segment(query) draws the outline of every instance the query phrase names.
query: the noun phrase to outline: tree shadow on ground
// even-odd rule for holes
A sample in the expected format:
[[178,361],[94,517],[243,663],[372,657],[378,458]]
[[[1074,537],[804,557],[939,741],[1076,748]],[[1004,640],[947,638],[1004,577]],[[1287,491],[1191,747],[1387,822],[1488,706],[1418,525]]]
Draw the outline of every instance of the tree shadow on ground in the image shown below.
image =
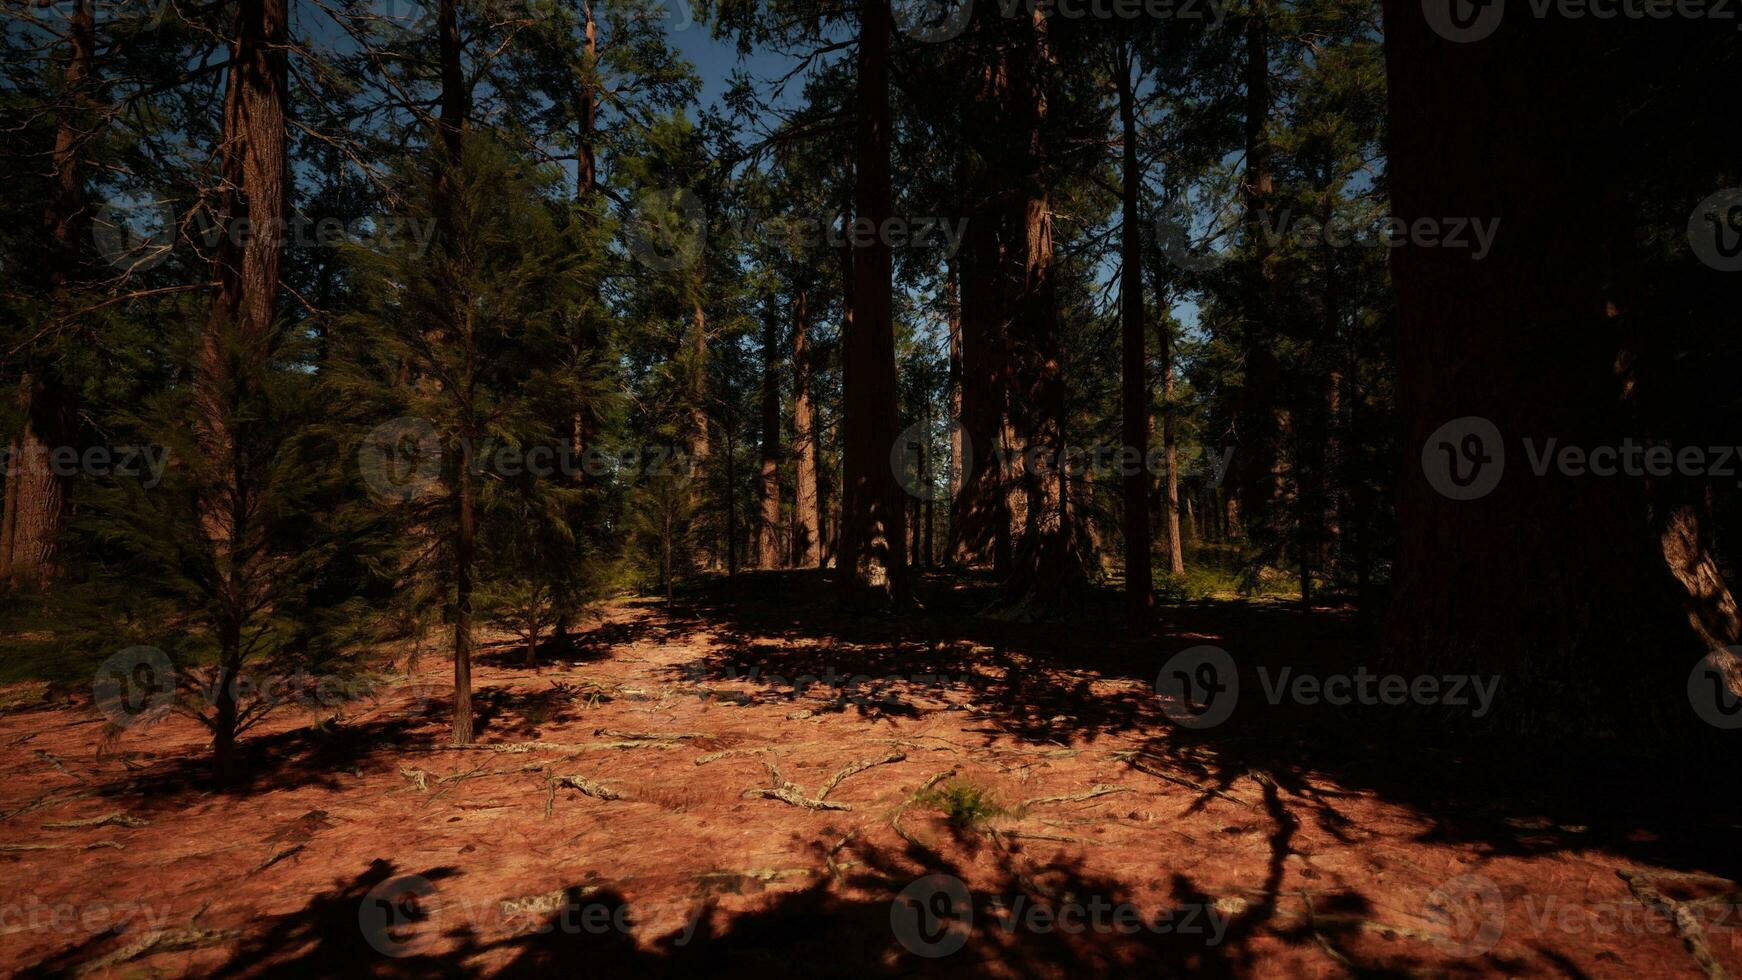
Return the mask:
[[[1337,809],[1338,798],[1367,793],[1414,810],[1430,823],[1421,842],[1475,845],[1486,856],[1527,855],[1596,848],[1634,861],[1737,879],[1742,873],[1742,850],[1732,846],[1741,798],[1733,746],[1726,750],[1689,709],[1686,732],[1665,733],[1669,749],[1567,737],[1525,739],[1483,727],[1468,687],[1465,707],[1304,702],[1293,697],[1284,679],[1385,672],[1372,622],[1343,607],[1302,613],[1296,603],[1211,600],[1161,608],[1154,635],[1136,635],[1124,628],[1122,596],[1113,589],[1091,589],[1068,619],[1045,623],[1014,623],[978,615],[994,598],[994,585],[983,579],[930,576],[922,581],[917,610],[899,615],[847,610],[834,601],[831,583],[817,572],[748,573],[687,595],[681,611],[727,637],[723,648],[678,667],[676,679],[761,669],[763,676],[846,675],[967,678],[940,700],[911,695],[932,693],[922,682],[893,689],[925,711],[976,708],[987,720],[984,732],[1042,745],[1138,738],[1148,763],[1219,792],[1277,799],[1277,819],[1296,809],[1341,840],[1359,833]],[[1177,652],[1204,643],[1228,650],[1240,674],[1237,706],[1225,722],[1202,729],[1172,723],[1154,689],[1163,664]]]
[[[1382,962],[1367,963],[1338,947],[1347,925],[1372,911],[1362,895],[1351,893],[1319,905],[1316,921],[1297,915],[1284,919],[1259,904],[1226,912],[1186,874],[1167,879],[1168,900],[1140,904],[1125,883],[1088,872],[1076,860],[1037,861],[1019,847],[998,849],[991,866],[968,870],[925,850],[923,856],[860,844],[838,879],[820,871],[808,887],[760,892],[761,901],[726,903],[716,888],[697,883],[680,926],[657,934],[639,920],[634,882],[574,884],[528,902],[467,893],[463,874],[441,866],[407,875],[380,858],[350,881],[339,881],[296,912],[273,918],[247,935],[212,976],[224,977],[386,976],[545,977],[580,970],[600,976],[954,976],[991,973],[1016,977],[1050,977],[1069,973],[1229,977],[1260,973],[1264,958],[1254,941],[1331,948],[1355,976],[1410,976],[1426,959],[1388,949]],[[34,968],[43,975],[78,960],[70,952]],[[1514,965],[1477,958],[1466,964],[1474,974]],[[990,885],[972,893],[959,885],[969,874]]]

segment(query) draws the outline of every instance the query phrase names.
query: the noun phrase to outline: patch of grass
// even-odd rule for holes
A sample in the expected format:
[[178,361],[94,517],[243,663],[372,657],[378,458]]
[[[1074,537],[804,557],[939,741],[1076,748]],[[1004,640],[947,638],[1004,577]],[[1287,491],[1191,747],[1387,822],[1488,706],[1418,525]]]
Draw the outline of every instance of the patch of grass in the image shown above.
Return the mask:
[[988,789],[965,780],[951,780],[920,795],[914,803],[919,806],[943,812],[952,824],[961,827],[977,826],[992,818],[1005,814],[1007,810],[995,803]]

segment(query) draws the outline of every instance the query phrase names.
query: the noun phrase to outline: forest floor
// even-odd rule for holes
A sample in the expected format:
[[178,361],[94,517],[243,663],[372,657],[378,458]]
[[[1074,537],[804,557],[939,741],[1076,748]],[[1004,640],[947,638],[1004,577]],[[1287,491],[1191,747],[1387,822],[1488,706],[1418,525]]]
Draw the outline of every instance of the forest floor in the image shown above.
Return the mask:
[[128,730],[105,746],[88,697],[0,715],[0,971],[25,975],[512,976],[584,969],[593,975],[1047,975],[1124,973],[1302,977],[1361,975],[1742,976],[1737,811],[1682,775],[1458,753],[1322,706],[1247,712],[1200,732],[1171,725],[1154,690],[1159,663],[1191,644],[1217,643],[1243,661],[1354,670],[1359,622],[1326,608],[1307,618],[1282,603],[1209,602],[1163,608],[1158,636],[1138,641],[1119,630],[1117,597],[1099,592],[1065,623],[1017,624],[977,616],[984,590],[947,579],[928,579],[922,612],[897,618],[835,612],[815,575],[770,572],[663,601],[630,599],[605,606],[573,647],[528,668],[507,640],[487,644],[474,675],[480,744],[449,749],[447,666],[428,652],[417,675],[316,726],[305,711],[276,715],[244,740],[246,780],[221,791],[207,781],[202,731],[181,717]]

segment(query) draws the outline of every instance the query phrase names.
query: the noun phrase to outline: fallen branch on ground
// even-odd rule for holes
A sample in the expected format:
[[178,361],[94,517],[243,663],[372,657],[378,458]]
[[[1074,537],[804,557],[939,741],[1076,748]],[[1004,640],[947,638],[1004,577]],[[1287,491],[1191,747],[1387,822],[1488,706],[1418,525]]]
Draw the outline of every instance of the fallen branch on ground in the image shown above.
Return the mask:
[[101,816],[79,820],[46,823],[42,825],[46,829],[72,829],[94,827],[114,824],[131,828],[149,827],[150,821],[130,816],[119,810]]
[[1023,802],[1022,807],[1028,807],[1057,803],[1082,802],[1102,796],[1117,793],[1135,791],[1131,788],[1106,784],[1095,784],[1090,790],[1077,794],[1033,798]]
[[1143,754],[1133,751],[1119,751],[1113,753],[1113,758],[1125,762],[1137,770],[1194,790],[1200,793],[1220,798],[1249,809],[1254,809],[1254,804],[1241,798],[1215,788],[1206,786],[1188,778],[1165,772],[1145,763]]

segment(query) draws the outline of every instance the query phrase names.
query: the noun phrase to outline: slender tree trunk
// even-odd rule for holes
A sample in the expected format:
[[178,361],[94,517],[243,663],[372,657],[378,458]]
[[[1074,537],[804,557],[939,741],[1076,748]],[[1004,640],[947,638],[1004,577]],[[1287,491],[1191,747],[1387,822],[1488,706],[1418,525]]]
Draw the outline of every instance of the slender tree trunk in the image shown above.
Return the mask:
[[584,46],[582,52],[582,78],[576,94],[577,136],[577,160],[576,199],[584,203],[592,198],[596,182],[595,137],[598,100],[597,85],[597,28],[590,0],[579,0],[584,21]]
[[[699,297],[694,301],[691,329],[686,342],[689,395],[689,471],[691,479],[691,509],[693,513],[704,513],[706,505],[707,473],[711,450],[707,404],[707,354],[706,315]],[[696,563],[699,567],[718,568],[719,550],[717,540],[714,547],[699,547]]]
[[458,21],[458,0],[440,0],[437,23],[439,68],[441,81],[438,127],[450,167],[458,167],[462,158],[464,133],[469,124],[470,94],[465,82],[462,63],[462,43]]
[[[1128,621],[1137,628],[1148,626],[1153,602],[1149,508],[1149,477],[1144,464],[1148,457],[1148,432],[1150,421],[1150,394],[1147,382],[1139,202],[1141,175],[1138,162],[1136,116],[1131,75],[1134,67],[1130,46],[1121,41],[1116,66],[1122,137],[1121,301],[1122,361],[1121,407],[1124,450],[1121,455],[1122,474],[1124,555]],[[1130,466],[1130,456],[1139,462]]]
[[463,461],[457,465],[457,533],[455,543],[455,565],[454,682],[455,692],[451,742],[456,745],[470,744],[474,737],[474,716],[472,704],[471,676],[474,573],[476,542],[476,502],[470,467]]
[[[438,210],[446,219],[448,234],[460,240],[455,252],[463,254],[465,229],[458,217],[456,185],[463,162],[464,136],[469,126],[470,94],[463,75],[462,42],[458,21],[458,0],[441,0],[437,15],[438,55],[441,83],[438,127],[447,163],[438,181]],[[476,500],[470,467],[462,460],[456,468],[454,499],[457,510],[454,549],[455,576],[454,677],[455,690],[451,741],[457,745],[470,744],[474,736],[471,678],[474,572],[476,545]],[[470,304],[462,295],[451,302],[468,352],[474,343]],[[470,386],[474,367],[469,355],[464,384]],[[469,429],[464,435],[475,446],[478,433]],[[468,391],[465,402],[472,402]]]
[[781,506],[779,471],[781,448],[781,411],[779,368],[780,363],[778,315],[772,299],[764,313],[763,332],[763,383],[761,395],[760,489],[760,514],[756,531],[758,568],[767,569],[781,567],[779,533]]
[[1268,59],[1269,35],[1268,0],[1251,0],[1245,31],[1245,168],[1241,188],[1248,239],[1253,253],[1243,285],[1246,320],[1243,333],[1244,378],[1239,401],[1240,438],[1239,489],[1241,519],[1250,539],[1261,540],[1267,533],[1273,503],[1279,491],[1276,475],[1278,438],[1276,408],[1281,378],[1272,335],[1273,266],[1268,232],[1271,222],[1273,183],[1270,167],[1269,118],[1272,106]]
[[795,563],[800,567],[822,567],[821,527],[822,519],[818,489],[818,445],[810,387],[811,377],[808,331],[807,291],[800,286],[794,294],[792,355],[794,367],[794,441],[796,480],[795,513]]
[[227,227],[246,221],[254,234],[222,236],[214,259],[216,285],[194,371],[197,412],[194,428],[210,476],[200,490],[203,527],[215,569],[220,688],[214,721],[214,766],[219,780],[228,779],[238,715],[231,683],[243,667],[241,637],[258,599],[258,570],[249,567],[248,544],[254,533],[260,480],[242,414],[268,363],[280,278],[287,183],[286,132],[288,10],[285,0],[240,0],[224,107],[224,134],[219,163],[223,189],[221,212]]
[[739,535],[737,519],[736,449],[733,425],[726,423],[723,427],[725,436],[726,522],[725,536],[726,568],[728,577],[735,577],[738,570],[738,545]]
[[[945,295],[949,336],[948,388],[950,431],[950,463],[948,491],[952,509],[963,493],[966,455],[965,431],[962,422],[962,347],[961,306],[959,292],[959,260],[953,255],[949,261],[949,271],[945,287]],[[944,560],[953,563],[962,561],[963,557],[955,548],[960,539],[952,522],[948,540],[951,550]]]
[[852,235],[853,317],[843,345],[844,445],[840,580],[850,593],[873,588],[900,600],[906,597],[905,506],[888,457],[898,434],[897,387],[892,315],[892,247],[881,235],[892,212],[891,181],[891,118],[889,99],[890,0],[863,0],[859,5],[856,155]]

